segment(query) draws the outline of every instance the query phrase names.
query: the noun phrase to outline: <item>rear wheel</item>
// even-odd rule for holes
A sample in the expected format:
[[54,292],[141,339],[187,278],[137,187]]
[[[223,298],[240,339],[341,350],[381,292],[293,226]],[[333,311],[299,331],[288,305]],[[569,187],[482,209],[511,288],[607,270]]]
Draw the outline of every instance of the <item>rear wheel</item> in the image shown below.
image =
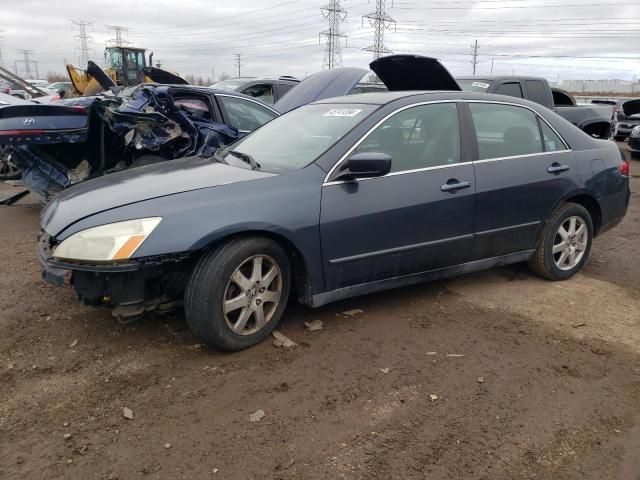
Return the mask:
[[580,270],[586,261],[590,252],[593,236],[593,224],[589,212],[579,204],[571,203],[566,203],[557,208],[546,222],[534,255],[529,262],[529,266],[533,272],[542,277],[551,280],[561,280],[568,279]]
[[290,290],[290,266],[286,253],[277,243],[265,238],[254,237],[231,241],[210,252],[197,265],[187,286],[185,294],[185,314],[191,328],[206,344],[225,350],[240,350],[258,343],[268,336],[278,324],[286,306]]

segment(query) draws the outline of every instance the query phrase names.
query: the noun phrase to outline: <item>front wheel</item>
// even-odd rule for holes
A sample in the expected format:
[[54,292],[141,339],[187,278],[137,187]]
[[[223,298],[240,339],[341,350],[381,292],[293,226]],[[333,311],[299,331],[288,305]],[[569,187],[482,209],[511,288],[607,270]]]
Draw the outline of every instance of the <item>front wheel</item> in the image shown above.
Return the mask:
[[573,203],[566,203],[557,208],[546,222],[536,250],[529,262],[530,269],[539,276],[551,280],[564,280],[570,278],[582,268],[588,257],[591,247],[593,236],[593,224],[590,214],[583,206]]
[[290,265],[286,252],[275,242],[265,238],[256,237],[233,240],[213,250],[202,258],[196,267],[188,283],[185,294],[185,315],[191,329],[207,344],[223,350],[241,350],[257,344],[268,336],[278,324],[286,306],[290,290]]

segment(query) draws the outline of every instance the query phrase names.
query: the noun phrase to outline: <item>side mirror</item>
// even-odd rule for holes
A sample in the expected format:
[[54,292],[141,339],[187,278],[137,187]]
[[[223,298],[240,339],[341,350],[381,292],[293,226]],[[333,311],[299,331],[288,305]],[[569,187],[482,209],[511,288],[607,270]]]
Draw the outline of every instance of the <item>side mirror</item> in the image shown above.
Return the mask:
[[370,178],[383,176],[389,173],[391,169],[392,160],[389,154],[373,152],[364,152],[355,154],[348,158],[345,170],[339,176],[336,180],[343,180],[359,178]]

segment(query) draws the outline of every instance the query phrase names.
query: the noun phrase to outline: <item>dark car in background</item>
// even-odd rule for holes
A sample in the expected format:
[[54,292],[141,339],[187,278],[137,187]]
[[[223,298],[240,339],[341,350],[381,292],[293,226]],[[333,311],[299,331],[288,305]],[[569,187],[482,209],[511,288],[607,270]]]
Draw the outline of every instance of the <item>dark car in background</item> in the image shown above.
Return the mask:
[[633,131],[635,127],[640,126],[640,99],[629,100],[621,104],[615,115],[615,121],[614,138],[619,141],[622,141],[630,137],[631,132]]
[[569,93],[559,89],[552,89],[546,79],[538,77],[508,76],[496,76],[494,77],[460,77],[456,79],[462,90],[503,95],[526,99],[535,102],[552,110],[588,134],[596,138],[607,139],[611,136],[613,129],[614,106],[609,104],[601,105],[594,104],[590,105],[578,105]]
[[241,77],[232,79],[225,80],[212,84],[210,88],[233,91],[256,98],[265,103],[270,104],[274,104],[279,100],[290,90],[301,81],[291,76],[282,76],[278,78],[261,78],[263,79]]
[[58,195],[43,212],[39,251],[47,281],[73,287],[83,302],[109,308],[116,317],[131,318],[149,311],[163,311],[184,304],[186,318],[193,331],[207,344],[230,350],[244,349],[264,339],[278,324],[292,292],[302,304],[315,307],[344,298],[516,262],[528,262],[534,273],[551,280],[565,280],[577,273],[587,261],[593,239],[621,221],[629,203],[629,166],[615,143],[592,138],[550,110],[535,103],[513,97],[456,91],[457,84],[435,59],[397,56],[378,59],[370,65],[391,91],[327,99],[293,109],[209,158],[193,157],[146,166],[84,182]]

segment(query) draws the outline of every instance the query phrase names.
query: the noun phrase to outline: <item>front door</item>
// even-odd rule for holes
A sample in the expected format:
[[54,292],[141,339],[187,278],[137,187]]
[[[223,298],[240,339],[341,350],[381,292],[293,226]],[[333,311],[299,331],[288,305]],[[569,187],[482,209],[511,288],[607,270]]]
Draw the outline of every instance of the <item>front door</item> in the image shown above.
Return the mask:
[[327,291],[430,270],[465,262],[471,249],[473,228],[475,181],[473,164],[461,161],[460,130],[456,103],[436,103],[419,105],[403,109],[390,117],[359,142],[351,153],[382,152],[392,157],[392,171],[384,177],[343,182],[331,180],[323,186],[320,225],[324,271]]
[[475,164],[477,187],[475,256],[479,258],[489,258],[534,249],[542,224],[552,209],[572,186],[577,171],[573,154],[554,130],[540,117],[528,108],[509,104],[480,102],[468,104],[477,136],[478,158]]

